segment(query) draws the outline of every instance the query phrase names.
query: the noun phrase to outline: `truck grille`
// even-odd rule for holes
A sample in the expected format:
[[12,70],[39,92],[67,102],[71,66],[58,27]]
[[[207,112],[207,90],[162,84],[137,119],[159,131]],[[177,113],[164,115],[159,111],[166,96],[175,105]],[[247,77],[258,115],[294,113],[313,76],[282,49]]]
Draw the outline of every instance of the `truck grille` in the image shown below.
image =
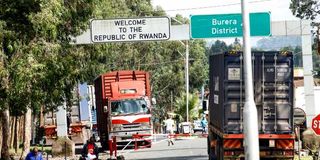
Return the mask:
[[124,124],[121,126],[125,129],[134,129],[141,128],[141,124],[139,123],[133,123],[129,124]]

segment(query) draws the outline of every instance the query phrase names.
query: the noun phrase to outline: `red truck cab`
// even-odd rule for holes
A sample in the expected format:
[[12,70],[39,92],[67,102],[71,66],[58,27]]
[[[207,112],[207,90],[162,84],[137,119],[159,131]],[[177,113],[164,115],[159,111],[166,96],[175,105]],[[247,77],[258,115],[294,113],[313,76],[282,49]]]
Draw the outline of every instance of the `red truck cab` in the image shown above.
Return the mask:
[[139,144],[144,145],[151,146],[151,137],[153,129],[151,118],[151,96],[149,78],[149,73],[142,71],[115,71],[109,73],[103,74],[95,80],[95,89],[97,112],[97,123],[101,144],[104,149],[108,149],[108,142],[112,137],[116,137],[118,147],[119,146],[126,146],[131,141],[131,145],[135,144],[133,135],[143,135],[143,138],[139,139]]

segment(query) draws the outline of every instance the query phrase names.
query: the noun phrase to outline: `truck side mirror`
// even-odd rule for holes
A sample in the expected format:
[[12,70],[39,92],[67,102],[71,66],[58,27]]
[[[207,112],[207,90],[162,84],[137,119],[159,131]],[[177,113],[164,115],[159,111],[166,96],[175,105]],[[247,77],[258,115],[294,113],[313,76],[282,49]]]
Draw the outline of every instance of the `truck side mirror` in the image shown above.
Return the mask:
[[104,106],[103,108],[105,113],[109,112],[108,111],[108,106]]
[[151,104],[154,105],[156,105],[156,99],[154,98],[151,99]]

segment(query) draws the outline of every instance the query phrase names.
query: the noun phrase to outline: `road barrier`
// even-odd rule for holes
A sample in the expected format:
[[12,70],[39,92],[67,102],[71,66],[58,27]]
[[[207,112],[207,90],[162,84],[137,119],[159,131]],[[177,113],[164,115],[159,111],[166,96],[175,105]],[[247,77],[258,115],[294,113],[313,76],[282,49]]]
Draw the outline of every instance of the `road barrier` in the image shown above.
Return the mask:
[[110,156],[112,159],[113,155],[113,151],[116,158],[117,156],[117,147],[116,136],[113,136],[111,140],[108,141],[110,153]]
[[155,134],[158,136],[164,135],[163,136],[169,137],[169,136],[173,138],[184,137],[194,137],[205,138],[209,135],[207,133],[201,134],[195,134],[187,133],[184,133],[180,134]]
[[[151,139],[147,139],[144,137],[149,137],[153,136],[154,138],[154,140],[156,140],[156,136],[160,136],[162,135],[167,137],[168,138],[174,138],[176,139],[180,137],[194,137],[205,138],[209,135],[207,134],[198,134],[185,133],[181,134],[133,134],[132,136],[132,140],[129,141],[122,149],[122,151],[126,149],[131,143],[134,143],[134,150],[136,150],[144,148],[150,148],[152,144]],[[117,145],[116,136],[113,136],[109,142],[110,157],[114,157],[113,156],[117,157]]]
[[[151,140],[146,139],[145,137],[150,137],[153,135],[149,134],[133,134],[132,136],[132,140],[129,141],[122,149],[122,151],[126,149],[133,141],[134,143],[134,150],[138,150],[140,148],[150,148],[151,146]],[[113,155],[116,157],[117,157],[117,145],[116,136],[113,136],[108,142],[109,146],[110,156],[112,159]],[[146,146],[145,144],[146,142]],[[140,142],[142,143],[139,143]]]
[[[153,135],[149,134],[133,134],[132,136],[134,140],[135,144],[134,145],[134,150],[137,150],[141,148],[150,148],[152,144],[151,145],[151,140],[144,139],[146,138],[144,137],[149,137]],[[140,145],[138,145],[138,142],[147,142],[147,143],[145,146],[143,143]]]

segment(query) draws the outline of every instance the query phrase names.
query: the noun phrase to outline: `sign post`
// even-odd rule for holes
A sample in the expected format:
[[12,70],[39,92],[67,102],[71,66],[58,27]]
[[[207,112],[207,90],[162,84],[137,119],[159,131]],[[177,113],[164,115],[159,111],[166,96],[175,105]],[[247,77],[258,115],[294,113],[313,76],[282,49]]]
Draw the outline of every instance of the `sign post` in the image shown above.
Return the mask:
[[170,21],[168,17],[144,17],[142,18],[115,19],[98,20],[98,19],[91,20],[90,31],[91,29],[91,41],[94,43],[117,42],[124,42],[141,41],[170,40]]
[[301,159],[300,154],[300,149],[301,147],[300,148],[301,143],[300,134],[300,125],[301,125],[305,122],[306,118],[306,114],[305,114],[304,110],[303,110],[300,108],[294,108],[293,115],[293,120],[295,132],[295,134],[298,140],[298,155],[299,159]]
[[245,93],[245,102],[243,111],[244,135],[244,139],[245,143],[244,147],[245,153],[245,159],[250,160],[260,160],[259,153],[259,148],[258,118],[256,105],[254,99],[254,94],[253,89],[254,91],[253,83],[252,62],[251,47],[250,38],[251,28],[250,23],[249,12],[247,8],[248,4],[248,0],[242,0],[241,3],[242,17],[243,23],[242,27],[243,31],[243,57],[244,71]]
[[[190,23],[191,38],[195,39],[200,38],[206,38],[229,37],[239,37],[243,36],[243,25],[244,25],[241,14],[217,14],[215,15],[195,15],[191,16],[191,25]],[[260,13],[250,13],[250,36],[271,36],[271,29],[270,12],[262,12]]]

